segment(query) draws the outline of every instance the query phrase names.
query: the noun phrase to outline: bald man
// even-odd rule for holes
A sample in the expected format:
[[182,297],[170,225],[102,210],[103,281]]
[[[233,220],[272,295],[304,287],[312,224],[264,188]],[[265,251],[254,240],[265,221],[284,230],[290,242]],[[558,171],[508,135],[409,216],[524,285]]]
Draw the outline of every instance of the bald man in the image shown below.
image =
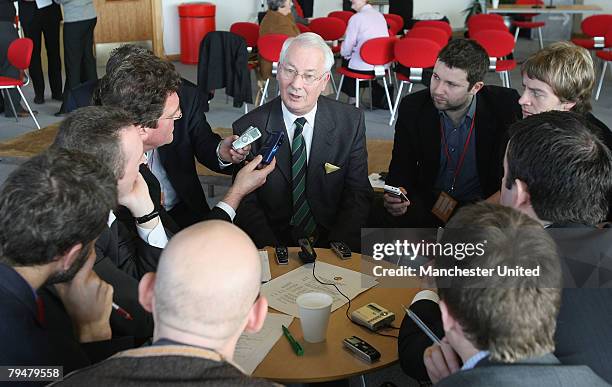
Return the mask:
[[142,278],[139,288],[140,301],[144,308],[153,314],[155,325],[153,346],[123,352],[94,366],[71,375],[58,384],[64,386],[81,386],[95,379],[98,384],[108,386],[170,385],[175,386],[270,386],[274,384],[264,380],[248,378],[232,361],[236,343],[242,332],[257,332],[262,328],[267,312],[267,300],[259,295],[261,266],[256,247],[247,235],[237,227],[228,222],[214,220],[195,224],[178,233],[171,240],[162,254],[156,274],[148,273]]

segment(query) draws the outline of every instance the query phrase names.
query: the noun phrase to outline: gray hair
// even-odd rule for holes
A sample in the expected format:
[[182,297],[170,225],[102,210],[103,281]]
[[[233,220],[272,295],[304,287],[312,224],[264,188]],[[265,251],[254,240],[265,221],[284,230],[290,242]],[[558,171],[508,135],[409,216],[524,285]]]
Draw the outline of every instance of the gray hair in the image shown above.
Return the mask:
[[267,0],[268,8],[269,10],[276,11],[280,8],[285,4],[286,0]]
[[289,48],[294,43],[302,47],[306,47],[319,48],[322,52],[324,56],[324,71],[329,72],[334,64],[334,56],[328,44],[317,34],[310,32],[306,32],[294,37],[288,38],[284,43],[280,54],[279,63],[281,64],[285,63],[286,55]]

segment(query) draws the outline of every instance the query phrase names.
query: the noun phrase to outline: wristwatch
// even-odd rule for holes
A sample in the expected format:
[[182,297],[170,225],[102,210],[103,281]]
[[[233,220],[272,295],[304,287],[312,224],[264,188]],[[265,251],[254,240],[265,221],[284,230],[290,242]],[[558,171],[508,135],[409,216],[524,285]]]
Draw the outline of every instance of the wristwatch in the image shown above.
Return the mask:
[[142,224],[147,222],[153,219],[158,216],[159,216],[159,212],[155,209],[150,213],[141,217],[136,217],[135,220],[137,224]]

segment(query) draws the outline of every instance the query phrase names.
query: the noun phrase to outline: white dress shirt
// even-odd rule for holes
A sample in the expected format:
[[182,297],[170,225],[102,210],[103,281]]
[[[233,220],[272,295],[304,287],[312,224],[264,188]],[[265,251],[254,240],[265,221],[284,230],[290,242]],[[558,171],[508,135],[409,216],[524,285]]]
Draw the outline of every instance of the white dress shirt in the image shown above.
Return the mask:
[[[137,224],[136,223],[136,227],[139,237],[148,244],[155,247],[162,249],[166,247],[168,239],[160,217],[157,225],[152,229],[144,228]],[[116,218],[115,214],[111,211],[110,211],[108,220],[107,225],[110,227],[115,222]]]
[[309,112],[302,116],[297,116],[290,112],[282,101],[281,102],[282,111],[290,148],[292,148],[292,143],[295,131],[295,125],[294,121],[298,118],[301,117],[305,118],[307,122],[304,126],[302,133],[304,139],[306,152],[307,161],[308,163],[314,129],[315,118],[317,109],[317,105]]

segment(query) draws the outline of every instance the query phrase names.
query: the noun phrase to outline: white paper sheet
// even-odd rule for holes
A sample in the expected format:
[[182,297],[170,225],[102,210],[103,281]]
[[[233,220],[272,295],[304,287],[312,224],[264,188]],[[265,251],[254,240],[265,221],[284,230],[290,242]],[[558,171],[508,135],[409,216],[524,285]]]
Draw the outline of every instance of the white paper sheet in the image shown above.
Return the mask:
[[262,283],[267,282],[271,280],[271,274],[268,255],[267,251],[259,251],[259,255],[261,260],[261,281]]
[[52,0],[36,0],[36,4],[38,9],[41,9],[51,5],[52,4]]
[[380,174],[378,173],[373,173],[368,176],[370,183],[373,188],[377,188],[384,189],[385,181],[380,178]]
[[[332,312],[348,302],[332,285],[324,285],[316,281],[312,274],[312,264],[306,264],[268,282],[261,287],[261,294],[267,298],[270,307],[287,314],[298,317],[298,310],[295,300],[301,294],[309,292],[321,292],[329,294],[333,299]],[[360,293],[378,284],[376,278],[364,274],[320,261],[316,263],[315,273],[318,279],[323,282],[336,284],[343,293],[352,300]]]
[[252,374],[257,367],[263,360],[278,340],[282,335],[282,325],[288,326],[293,322],[293,317],[284,314],[274,313],[268,313],[263,328],[257,333],[253,334],[243,333],[238,340],[233,360],[238,365],[248,374]]

